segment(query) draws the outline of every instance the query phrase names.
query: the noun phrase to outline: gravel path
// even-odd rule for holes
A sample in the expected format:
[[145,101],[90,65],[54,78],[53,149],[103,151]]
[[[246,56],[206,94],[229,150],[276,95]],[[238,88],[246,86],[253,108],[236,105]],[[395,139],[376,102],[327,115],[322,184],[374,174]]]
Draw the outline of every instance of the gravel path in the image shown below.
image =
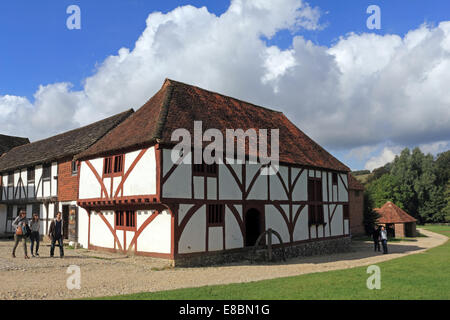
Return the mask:
[[[74,250],[67,249],[65,259],[48,257],[49,247],[44,244],[41,248],[41,258],[23,259],[20,245],[16,251],[17,259],[11,257],[12,241],[0,241],[0,299],[69,299],[73,298],[107,296],[141,292],[157,291],[188,287],[256,281],[260,280],[369,265],[415,253],[443,244],[448,238],[442,235],[421,229],[421,233],[428,237],[417,237],[417,241],[397,242],[389,244],[390,255],[374,254],[371,242],[353,241],[352,252],[323,256],[319,256],[291,259],[284,263],[276,263],[252,265],[247,262],[224,266],[200,268],[170,268],[165,262],[145,257],[129,257],[117,254],[95,252],[82,249]],[[66,272],[69,265],[78,265],[81,271],[81,289],[67,290],[66,281],[69,276]],[[17,280],[20,280],[20,290],[17,289]],[[57,247],[55,254],[59,253]]]

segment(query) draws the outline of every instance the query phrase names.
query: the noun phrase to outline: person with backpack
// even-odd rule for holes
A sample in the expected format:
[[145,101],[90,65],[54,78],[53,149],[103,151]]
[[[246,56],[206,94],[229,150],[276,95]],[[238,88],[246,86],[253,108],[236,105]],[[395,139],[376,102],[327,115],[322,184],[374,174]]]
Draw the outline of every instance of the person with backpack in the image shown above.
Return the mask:
[[[39,257],[39,252],[38,254],[39,249],[40,239],[40,223],[39,214],[35,213],[34,212],[32,220],[30,222],[29,226],[31,230],[30,238],[31,244],[30,246],[32,258],[36,256]],[[36,250],[35,254],[33,254],[34,244],[36,241]]]
[[49,229],[49,233],[48,233],[51,240],[50,258],[54,256],[54,252],[56,241],[58,241],[58,244],[60,252],[60,257],[62,258],[64,257],[63,240],[63,223],[62,216],[61,212],[58,212],[55,219],[51,222]]
[[26,217],[26,212],[25,210],[21,210],[15,220],[13,221],[12,226],[15,230],[14,240],[15,240],[13,249],[12,253],[12,257],[15,258],[15,252],[19,242],[23,242],[24,255],[25,259],[29,259],[29,257],[27,253],[27,245],[26,240],[28,236],[28,220]]

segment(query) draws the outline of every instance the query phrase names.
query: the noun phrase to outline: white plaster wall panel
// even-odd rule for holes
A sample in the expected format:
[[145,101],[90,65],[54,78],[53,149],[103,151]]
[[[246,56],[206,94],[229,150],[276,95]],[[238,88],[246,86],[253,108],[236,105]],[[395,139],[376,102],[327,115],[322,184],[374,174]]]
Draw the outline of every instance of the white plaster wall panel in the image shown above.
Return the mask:
[[[124,184],[124,196],[141,195],[145,195],[156,194],[156,163],[155,148],[151,146],[145,153],[139,161],[131,172]],[[183,187],[186,187],[186,180],[181,180],[180,176],[178,183],[183,185]],[[129,154],[125,154],[125,158],[127,158]]]
[[180,237],[179,244],[179,253],[201,252],[205,251],[206,223],[206,206],[202,206],[192,217],[187,224],[183,232]]
[[332,202],[333,200],[333,196],[332,179],[332,173],[328,173],[328,189],[329,199],[328,201]]
[[218,251],[223,250],[223,227],[210,227],[208,233],[208,251]]
[[328,205],[324,205],[324,222],[326,223],[325,228],[325,232],[324,237],[328,237],[330,236],[329,225],[329,207]]
[[32,206],[33,205],[29,204],[27,205],[26,206],[26,217],[29,219],[31,219],[33,214],[32,210]]
[[323,201],[326,202],[328,201],[327,182],[327,173],[325,172],[323,172],[322,177],[322,193]]
[[[48,208],[48,218],[50,219],[54,219],[55,217],[55,204],[53,203],[49,203]],[[49,222],[49,227],[50,225],[50,220]]]
[[279,166],[279,171],[280,175],[286,186],[288,186],[289,178],[289,171],[288,167],[284,166]]
[[178,215],[178,225],[180,225],[184,218],[186,214],[193,205],[189,204],[182,204],[179,206]]
[[78,207],[78,242],[83,248],[87,248],[88,246],[88,237],[89,223],[89,219],[88,212],[84,209],[80,207]]
[[[116,233],[118,241],[117,241],[116,245],[116,249],[119,249],[119,243],[122,248],[122,249],[126,250],[128,248],[124,248],[124,230],[116,230]],[[113,248],[114,242],[113,242],[106,247]]]
[[5,227],[6,227],[7,207],[6,205],[5,205],[0,204],[0,233],[4,233],[6,231]]
[[243,248],[244,244],[242,234],[238,223],[235,217],[231,211],[227,206],[225,212],[225,249]]
[[333,185],[332,187],[333,193],[333,201],[337,201],[341,199],[338,198],[337,188],[339,187],[337,185]]
[[217,200],[217,178],[207,177],[207,196],[208,200]]
[[3,175],[2,178],[2,190],[3,194],[2,195],[2,199],[7,199],[7,175]]
[[340,174],[342,180],[340,181],[343,181],[346,188],[348,188],[348,179],[347,174]]
[[[171,216],[168,211],[164,210],[144,229],[140,235],[137,240],[137,249],[138,251],[162,253],[170,253],[171,249]],[[146,215],[142,217],[150,217],[150,211],[146,211]]]
[[[309,170],[304,170],[296,183],[296,184],[293,191],[293,200],[296,201],[306,201],[307,199],[307,177],[308,179],[307,172]],[[292,177],[294,180],[297,175],[296,175]]]
[[323,225],[319,225],[317,229],[317,237],[319,238],[323,238],[324,236],[324,229]]
[[[162,166],[163,176],[165,176],[172,167],[174,164],[171,159],[171,150],[169,149],[163,149],[163,161]],[[190,154],[189,157],[188,159],[190,159]]]
[[[272,205],[265,205],[265,216],[266,230],[271,228],[279,233],[284,243],[290,242],[290,238],[288,228],[280,212]],[[279,243],[278,239],[274,236],[273,241],[274,244]]]
[[333,217],[331,221],[331,226],[332,234],[330,235],[335,236],[342,235],[343,233],[343,220],[342,205],[338,205],[335,212]]
[[103,179],[103,183],[105,187],[107,193],[111,198],[111,182],[112,178],[108,177],[107,177]]
[[53,162],[51,165],[51,181],[50,179],[51,185],[51,195],[52,197],[56,197],[57,195],[57,190],[58,186],[57,183],[57,179],[54,179],[55,175],[57,178],[58,172],[58,167],[57,162]]
[[136,213],[136,227],[138,231],[139,229],[142,225],[154,212],[153,210],[137,210]]
[[311,239],[316,239],[317,237],[316,231],[316,227],[315,225],[311,225],[310,228]]
[[234,205],[234,206],[239,214],[239,215],[242,221],[243,219],[243,210],[242,205]]
[[344,221],[344,231],[345,235],[348,235],[349,233],[349,221],[350,220],[346,219]]
[[79,190],[79,199],[85,199],[100,198],[101,194],[101,187],[94,174],[84,161],[81,164],[81,169],[79,175],[80,175]]
[[[348,201],[348,194],[346,189],[346,185],[345,185],[347,177],[344,175],[340,174],[341,178],[340,179],[338,176],[338,181],[339,201]],[[341,179],[342,178],[344,179],[345,177],[344,183],[343,183]]]
[[315,177],[315,170],[311,170],[309,169],[308,171],[309,177]]
[[[219,197],[221,200],[225,200],[242,199],[242,194],[235,179],[234,178],[227,167],[224,165],[219,165],[219,184],[220,182],[219,191]],[[231,165],[239,179],[242,180],[241,175],[241,167],[237,165]]]
[[[114,177],[113,180],[113,185],[112,196],[114,196],[115,195],[122,180],[122,178],[120,177]],[[120,191],[118,195],[120,198],[121,194]]]
[[135,235],[135,231],[125,231],[126,233],[126,245],[125,250],[127,250],[134,251],[135,247],[135,244],[134,244],[130,247],[131,244],[133,240]]
[[194,181],[194,198],[197,199],[204,199],[204,179],[206,178],[202,177],[195,176],[193,177]]
[[191,184],[191,166],[187,164],[182,163],[176,168],[166,182],[163,187],[163,196],[170,198],[191,198],[192,189]]
[[251,190],[247,198],[249,200],[267,200],[268,198],[268,194],[267,177],[265,176],[259,176],[256,181]]
[[[286,200],[289,198],[288,197],[279,178],[275,173],[274,175],[270,175],[269,180],[270,178],[270,199],[273,200]],[[287,181],[286,183],[285,181],[286,187],[288,187]]]
[[22,182],[20,188],[21,188],[20,197],[21,199],[25,199],[27,196],[26,191],[27,193],[27,170],[21,170],[20,175]]
[[245,184],[246,190],[247,190],[253,178],[261,166],[260,164],[248,164],[247,161],[245,166],[246,174],[246,179]]
[[130,152],[125,154],[124,163],[124,172],[127,172],[131,166],[131,165],[135,160],[141,151],[142,150],[138,150],[136,151]]
[[[301,212],[297,220],[296,224],[294,228],[294,241],[306,240],[309,236],[308,229],[308,206],[305,206]],[[299,206],[298,205],[294,205],[293,207],[294,211],[292,212],[296,213]]]
[[[103,247],[108,248],[114,248],[114,237],[107,226],[101,218],[100,218],[98,213],[93,212],[91,215],[91,228],[90,241],[91,245]],[[110,215],[104,215],[107,220],[111,220],[108,219]],[[121,238],[119,235],[119,239]],[[123,240],[123,234],[122,237]]]
[[316,177],[317,178],[321,178],[322,174],[322,172],[318,170],[316,170],[315,178]]

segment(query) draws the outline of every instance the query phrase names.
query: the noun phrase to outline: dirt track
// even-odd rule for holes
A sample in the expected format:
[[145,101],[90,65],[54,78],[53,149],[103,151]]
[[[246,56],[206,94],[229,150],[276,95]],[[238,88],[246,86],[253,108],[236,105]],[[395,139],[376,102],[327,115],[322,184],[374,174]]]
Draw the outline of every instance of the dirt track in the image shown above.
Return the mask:
[[[247,262],[225,266],[201,268],[170,268],[163,262],[144,257],[127,257],[122,255],[87,251],[82,249],[76,250],[67,249],[65,259],[49,258],[49,246],[41,246],[41,257],[25,260],[22,255],[22,247],[18,247],[15,260],[11,256],[12,241],[0,241],[0,299],[65,299],[116,295],[148,291],[157,291],[188,287],[254,281],[317,272],[363,266],[421,252],[427,249],[443,244],[449,238],[422,229],[421,232],[429,237],[417,237],[417,241],[399,242],[389,244],[390,254],[386,255],[374,253],[370,242],[355,241],[352,246],[352,252],[339,254],[292,259],[284,263],[277,263],[252,265]],[[69,276],[66,272],[69,265],[78,265],[81,269],[81,289],[68,290],[65,284]],[[20,291],[16,283],[20,278]],[[60,254],[57,247],[54,255]]]

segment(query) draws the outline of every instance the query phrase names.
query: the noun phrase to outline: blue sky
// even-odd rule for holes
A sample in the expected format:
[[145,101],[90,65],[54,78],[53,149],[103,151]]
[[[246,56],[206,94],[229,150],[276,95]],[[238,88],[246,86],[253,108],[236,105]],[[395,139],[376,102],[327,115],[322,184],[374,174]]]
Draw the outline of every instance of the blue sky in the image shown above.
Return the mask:
[[[115,55],[121,47],[134,48],[135,43],[146,27],[146,19],[150,13],[157,11],[168,13],[177,7],[190,4],[196,7],[206,6],[210,12],[218,16],[226,12],[230,4],[230,1],[203,1],[199,0],[173,1],[123,0],[69,0],[46,0],[40,1],[17,0],[0,2],[0,38],[2,42],[0,53],[0,95],[11,95],[25,97],[33,104],[35,91],[42,85],[64,82],[70,82],[73,86],[71,90],[83,90],[83,81],[97,72],[96,67],[104,61],[108,56]],[[295,32],[283,29],[270,39],[264,39],[268,46],[276,46],[282,50],[291,50],[293,37],[299,35],[311,41],[316,45],[330,47],[338,43],[339,39],[351,32],[357,33],[397,34],[401,36],[425,23],[436,26],[442,21],[449,20],[450,2],[446,0],[423,1],[415,0],[376,1],[354,0],[339,1],[333,0],[310,0],[309,4],[320,9],[321,16],[319,22],[322,28],[311,30],[302,29]],[[327,148],[354,169],[362,169],[370,155],[361,158],[349,156],[349,148],[337,148],[327,144]],[[372,4],[380,5],[382,16],[382,29],[375,31],[366,29],[366,8]],[[82,11],[82,30],[67,30],[66,25],[67,14],[65,9],[72,4],[78,4]],[[391,143],[388,138],[371,149],[372,154],[379,153]]]

